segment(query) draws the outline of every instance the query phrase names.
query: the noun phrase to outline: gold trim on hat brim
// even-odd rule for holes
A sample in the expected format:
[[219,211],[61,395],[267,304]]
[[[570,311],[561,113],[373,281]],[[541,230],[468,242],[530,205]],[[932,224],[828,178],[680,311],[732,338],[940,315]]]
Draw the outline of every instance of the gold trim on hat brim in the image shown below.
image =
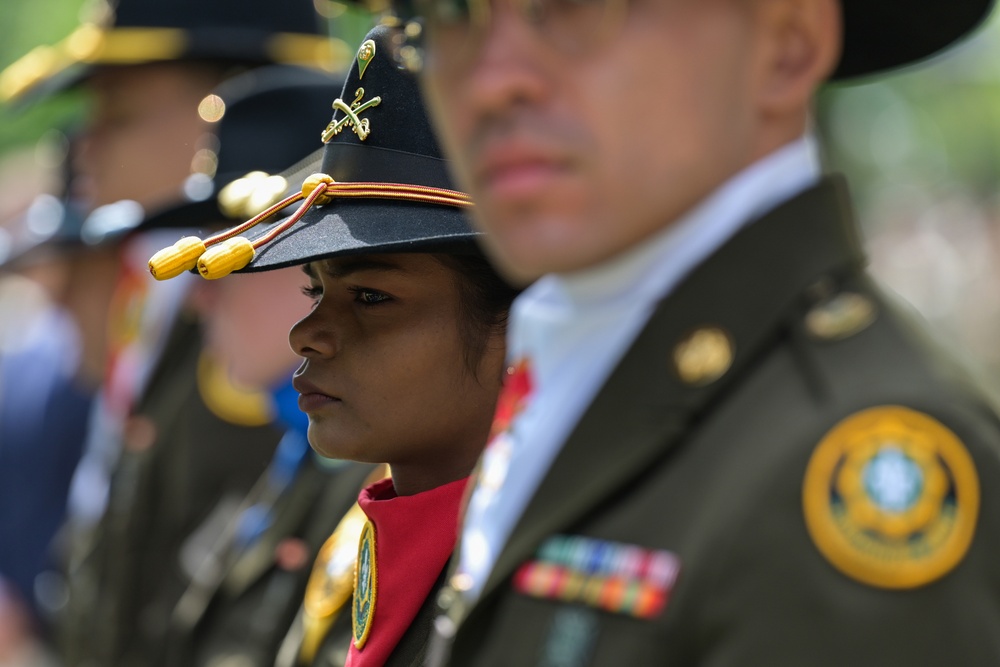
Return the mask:
[[[52,46],[39,46],[0,72],[0,104],[16,101],[40,85],[76,65],[133,65],[181,59],[187,53],[189,42],[188,31],[171,28],[117,28],[105,29],[89,23],[80,26],[65,39]],[[316,35],[297,33],[276,33],[266,40],[263,51],[276,64],[297,65],[333,72],[342,70],[354,55],[342,40]]]

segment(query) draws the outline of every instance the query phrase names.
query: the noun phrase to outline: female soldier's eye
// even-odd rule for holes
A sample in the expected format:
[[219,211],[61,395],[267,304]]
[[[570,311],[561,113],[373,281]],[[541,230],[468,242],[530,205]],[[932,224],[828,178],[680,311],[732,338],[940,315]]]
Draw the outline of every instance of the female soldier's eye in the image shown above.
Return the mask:
[[388,295],[378,291],[364,288],[351,288],[350,290],[354,295],[356,302],[366,306],[373,306],[382,303],[391,299]]
[[320,298],[322,297],[323,291],[322,287],[309,285],[310,286],[304,286],[300,289],[304,295],[314,301],[314,306],[318,303]]

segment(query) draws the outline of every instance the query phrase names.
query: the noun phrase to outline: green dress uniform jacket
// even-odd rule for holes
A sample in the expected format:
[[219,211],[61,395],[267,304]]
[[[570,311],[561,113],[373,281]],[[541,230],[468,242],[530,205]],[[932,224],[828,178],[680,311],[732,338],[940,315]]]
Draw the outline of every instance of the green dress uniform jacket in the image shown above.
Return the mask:
[[[287,490],[270,502],[272,521],[259,538],[249,545],[242,546],[234,539],[233,530],[224,531],[178,603],[171,618],[171,639],[167,645],[168,665],[174,667],[225,665],[248,667],[273,667],[282,639],[292,622],[304,592],[311,565],[322,545],[356,497],[373,466],[347,463],[330,470],[310,455]],[[268,471],[241,506],[259,508],[268,500],[261,497]],[[286,551],[293,547],[300,553]],[[282,559],[283,547],[288,556]]]
[[[746,227],[699,267],[662,303],[571,434],[503,549],[477,603],[465,604],[459,576],[443,592],[429,664],[472,666],[697,665],[705,667],[996,666],[1000,660],[1000,423],[981,393],[932,347],[866,276],[844,184],[834,176]],[[658,574],[606,559],[608,552],[658,562]]]
[[226,497],[242,499],[268,465],[282,432],[271,426],[253,427],[235,425],[221,419],[206,407],[197,388],[196,370],[201,350],[201,336],[197,321],[182,313],[173,330],[144,395],[126,427],[120,459],[113,474],[107,511],[92,533],[78,538],[69,574],[70,600],[62,627],[64,641],[63,660],[70,667],[98,665],[105,667],[157,665],[163,660],[170,617],[187,584],[180,560],[182,545]]

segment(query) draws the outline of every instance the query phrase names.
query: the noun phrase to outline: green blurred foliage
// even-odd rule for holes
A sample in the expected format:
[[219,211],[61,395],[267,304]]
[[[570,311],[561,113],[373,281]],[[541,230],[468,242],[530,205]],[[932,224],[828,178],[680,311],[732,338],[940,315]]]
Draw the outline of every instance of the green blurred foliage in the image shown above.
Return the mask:
[[982,30],[947,53],[899,72],[869,80],[828,87],[819,98],[817,122],[828,167],[848,175],[873,275],[927,318],[938,341],[960,356],[987,381],[1000,382],[1000,190],[1000,15],[998,11]]
[[960,189],[973,198],[994,199],[1000,179],[1000,12],[980,32],[944,55],[887,76],[828,87],[820,96],[817,117],[829,166],[848,174],[865,223],[878,224],[876,220],[865,220],[867,210],[885,190],[914,187],[931,196]]
[[[0,0],[0,30],[3,36],[0,40],[0,69],[4,68],[38,45],[55,43],[70,34],[79,23],[81,10],[87,0]],[[28,107],[0,108],[0,155],[12,149],[32,144],[52,128],[69,128],[78,122],[84,110],[83,100],[78,94],[48,100]]]
[[[0,71],[37,46],[54,44],[70,34],[79,25],[82,15],[87,13],[92,0],[0,0]],[[86,98],[80,93],[69,93],[26,105],[0,108],[0,156],[14,149],[34,144],[51,129],[70,130],[81,123],[86,110]],[[331,35],[343,39],[353,51],[373,24],[373,18],[367,13],[330,0],[315,0],[317,10],[329,21]]]
[[331,35],[345,41],[352,51],[358,47],[366,34],[374,26],[375,20],[369,13],[358,8],[354,5],[346,5],[335,0],[314,0],[317,11],[329,21]]

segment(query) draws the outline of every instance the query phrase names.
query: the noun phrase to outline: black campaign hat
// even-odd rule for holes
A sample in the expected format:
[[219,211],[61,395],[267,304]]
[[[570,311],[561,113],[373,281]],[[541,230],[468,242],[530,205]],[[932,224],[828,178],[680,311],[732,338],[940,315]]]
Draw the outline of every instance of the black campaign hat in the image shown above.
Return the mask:
[[[992,10],[994,0],[919,0],[915,2],[904,2],[900,0],[840,0],[844,29],[842,59],[830,79],[841,80],[874,74],[920,61],[936,54],[968,35],[984,22]],[[420,12],[413,0],[344,0],[355,4],[359,4],[374,12],[394,11],[405,21]],[[455,0],[455,5],[466,5],[467,1]]]
[[292,64],[336,71],[345,64],[347,49],[343,43],[329,38],[312,0],[102,0],[92,18],[83,22],[70,36],[53,46],[39,46],[0,73],[0,103],[44,96],[76,84],[97,66],[116,66],[175,61],[212,61],[245,65]]
[[[72,196],[76,174],[72,166],[79,144],[75,137],[65,137],[66,148],[59,165],[60,175],[57,192],[38,194],[32,201],[27,209],[4,225],[0,225],[0,270],[15,270],[41,260],[95,244],[85,231],[85,213],[79,201]],[[135,202],[121,202],[126,205],[133,204],[138,207]]]
[[[339,183],[393,183],[454,190],[445,161],[424,107],[416,79],[394,62],[392,41],[399,32],[384,26],[373,29],[366,37],[348,77],[341,98],[335,102],[333,118],[323,137],[326,142],[321,171]],[[472,230],[462,207],[406,200],[388,201],[380,198],[338,199],[307,211],[302,220],[258,252],[246,270],[254,271],[305,263],[322,257],[373,252],[425,251],[470,244],[479,233]]]
[[150,260],[152,274],[162,279],[196,263],[203,277],[215,279],[235,270],[256,271],[275,269],[340,255],[400,252],[478,252],[474,240],[480,234],[472,229],[464,210],[472,205],[468,195],[455,191],[412,73],[399,67],[393,57],[393,40],[400,34],[394,29],[380,25],[368,34],[350,71],[341,97],[334,101],[334,117],[322,134],[325,145],[321,172],[306,179],[301,192],[277,206],[305,200],[296,213],[285,220],[267,224],[259,224],[278,209],[268,211],[229,232],[202,241],[188,237]]
[[971,33],[988,17],[993,7],[993,0],[922,0],[910,3],[873,0],[841,0],[844,26],[843,54],[832,79],[839,80],[872,74],[913,63],[935,55]]
[[340,89],[343,78],[299,67],[271,66],[248,71],[224,82],[202,103],[215,109],[211,113],[212,147],[203,158],[195,161],[202,170],[192,173],[183,186],[182,203],[164,210],[154,211],[139,224],[138,230],[162,228],[203,228],[235,223],[253,216],[287,195],[290,188],[300,189],[303,178],[319,169],[318,130],[328,118],[327,105]]
[[28,208],[6,227],[0,227],[0,271],[14,271],[40,260],[85,246],[80,233],[84,219],[77,206],[67,197],[60,198],[51,194],[40,194],[34,198]]

